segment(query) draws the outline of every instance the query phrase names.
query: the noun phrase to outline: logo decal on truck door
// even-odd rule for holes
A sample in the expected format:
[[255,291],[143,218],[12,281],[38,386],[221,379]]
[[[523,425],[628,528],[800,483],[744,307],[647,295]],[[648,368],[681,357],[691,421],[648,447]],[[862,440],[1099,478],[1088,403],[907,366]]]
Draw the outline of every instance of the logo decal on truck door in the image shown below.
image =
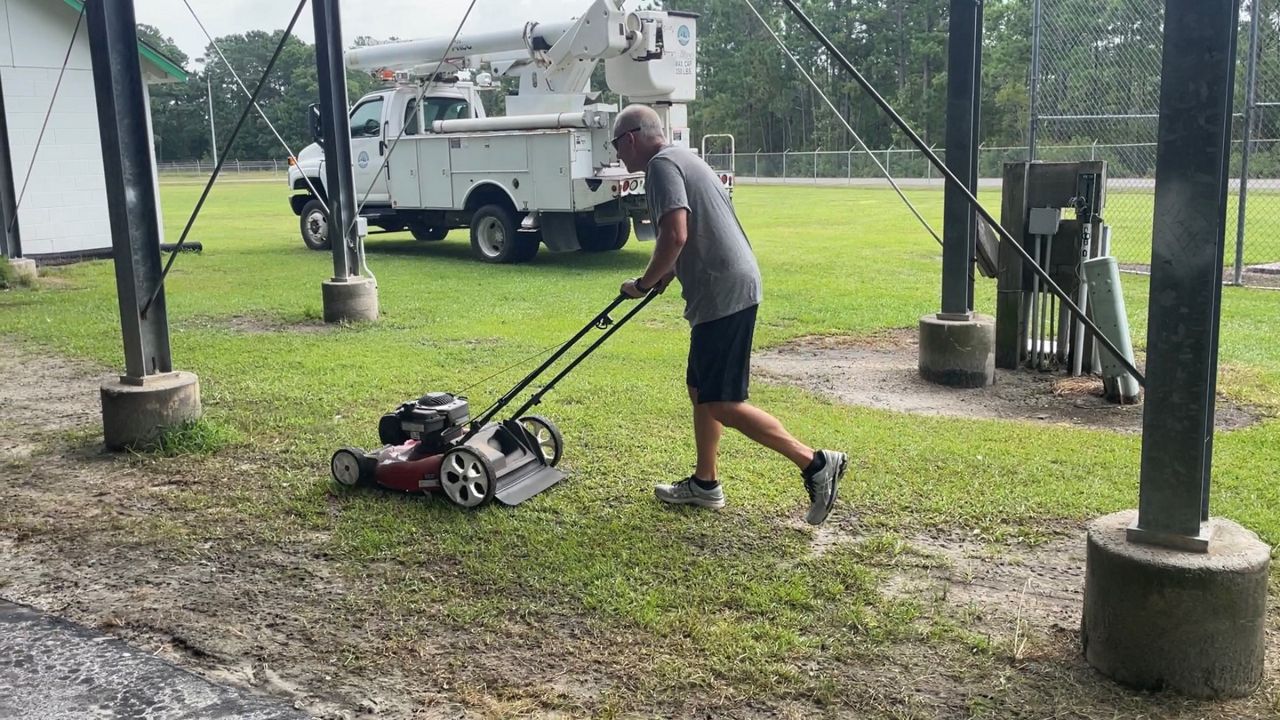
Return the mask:
[[369,155],[367,151],[361,151],[358,157],[357,162],[360,168],[363,169],[367,167],[369,163]]

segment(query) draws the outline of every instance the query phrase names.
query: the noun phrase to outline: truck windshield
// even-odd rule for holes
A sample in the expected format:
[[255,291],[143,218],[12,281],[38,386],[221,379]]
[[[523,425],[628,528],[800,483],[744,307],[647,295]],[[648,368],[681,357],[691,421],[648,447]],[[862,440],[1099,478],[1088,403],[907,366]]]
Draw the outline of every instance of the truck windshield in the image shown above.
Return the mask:
[[424,99],[424,109],[425,121],[428,126],[433,122],[439,120],[448,120],[470,118],[467,101],[462,99],[434,97]]

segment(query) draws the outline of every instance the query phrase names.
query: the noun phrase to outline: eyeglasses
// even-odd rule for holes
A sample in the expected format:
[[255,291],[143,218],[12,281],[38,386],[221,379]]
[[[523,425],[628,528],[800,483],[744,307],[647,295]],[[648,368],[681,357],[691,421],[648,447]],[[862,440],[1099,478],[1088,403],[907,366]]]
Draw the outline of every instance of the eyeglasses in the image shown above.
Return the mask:
[[636,127],[625,131],[614,137],[611,141],[612,146],[614,147],[615,151],[618,149],[618,144],[620,140],[630,134],[639,130],[639,127]]

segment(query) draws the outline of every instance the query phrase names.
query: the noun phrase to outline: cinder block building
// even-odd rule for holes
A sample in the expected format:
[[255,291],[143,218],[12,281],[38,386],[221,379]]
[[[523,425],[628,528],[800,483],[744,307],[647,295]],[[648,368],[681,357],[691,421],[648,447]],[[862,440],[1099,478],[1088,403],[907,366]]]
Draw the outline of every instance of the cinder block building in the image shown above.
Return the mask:
[[[36,260],[110,255],[111,242],[95,96],[86,21],[81,21],[73,44],[72,33],[81,14],[82,0],[0,0],[0,75],[15,194],[19,201],[17,213],[21,256]],[[150,45],[139,42],[142,73],[147,84],[187,81],[184,70]],[[38,151],[36,144],[61,71],[63,75]],[[70,44],[71,52],[63,73],[63,62]],[[142,120],[150,127],[150,114]]]

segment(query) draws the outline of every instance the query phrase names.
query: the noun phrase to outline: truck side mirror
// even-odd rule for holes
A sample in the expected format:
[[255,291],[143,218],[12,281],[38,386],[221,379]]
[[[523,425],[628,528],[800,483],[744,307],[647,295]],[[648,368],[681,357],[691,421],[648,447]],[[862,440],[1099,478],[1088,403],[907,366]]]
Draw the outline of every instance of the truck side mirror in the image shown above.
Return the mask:
[[313,140],[315,143],[323,145],[323,128],[321,120],[321,116],[318,104],[313,103],[309,106],[308,121],[309,129]]

